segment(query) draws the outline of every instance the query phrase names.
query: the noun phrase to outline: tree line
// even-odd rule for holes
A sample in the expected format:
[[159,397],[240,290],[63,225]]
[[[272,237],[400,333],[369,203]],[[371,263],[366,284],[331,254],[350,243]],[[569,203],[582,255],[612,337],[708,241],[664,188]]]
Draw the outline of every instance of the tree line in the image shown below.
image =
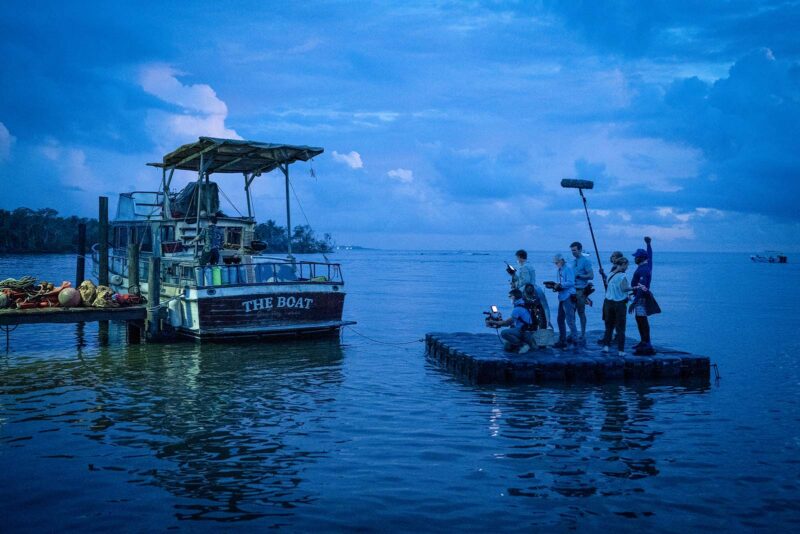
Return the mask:
[[77,235],[79,222],[86,224],[87,241],[92,241],[98,234],[98,223],[97,219],[81,218],[76,216],[60,217],[55,209],[45,208],[34,210],[23,206],[12,211],[0,209],[0,253],[51,253],[74,252],[77,247]]
[[[324,253],[331,252],[334,248],[334,243],[330,233],[325,233],[319,240],[309,225],[299,225],[294,228],[292,235],[292,251],[298,253]],[[273,220],[269,220],[265,223],[258,224],[255,229],[255,238],[267,243],[267,252],[287,252],[287,228],[279,225]]]
[[[82,223],[86,224],[87,245],[89,246],[98,239],[98,220],[93,218],[81,218],[76,216],[62,217],[52,208],[33,209],[21,207],[10,211],[0,208],[0,253],[52,253],[75,252],[77,245],[78,224]],[[309,225],[295,226],[292,236],[292,251],[299,253],[326,253],[333,251],[334,245],[331,235],[326,233],[319,240]],[[267,252],[288,252],[286,228],[269,219],[266,223],[257,224],[254,237],[268,244]]]

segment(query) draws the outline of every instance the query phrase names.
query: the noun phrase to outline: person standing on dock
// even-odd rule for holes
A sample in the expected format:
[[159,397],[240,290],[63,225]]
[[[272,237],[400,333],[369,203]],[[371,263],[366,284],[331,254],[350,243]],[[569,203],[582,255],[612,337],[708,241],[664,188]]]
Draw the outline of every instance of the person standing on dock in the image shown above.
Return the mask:
[[518,263],[518,267],[512,276],[512,282],[513,288],[518,289],[523,292],[527,283],[535,287],[535,271],[531,264],[527,263],[527,252],[521,248],[515,254]]
[[[556,348],[566,348],[569,343],[574,343],[577,335],[575,321],[575,309],[574,300],[576,292],[574,271],[561,254],[554,255],[554,263],[557,268],[557,281],[552,288],[558,293],[558,310],[557,319],[559,334],[559,341],[553,346]],[[568,338],[566,330],[569,325],[570,335]]]
[[660,313],[660,308],[651,291],[653,259],[653,255],[650,237],[643,237],[646,244],[646,250],[637,249],[633,254],[637,268],[632,278],[631,285],[634,291],[634,299],[629,311],[634,313],[640,337],[640,342],[634,346],[634,353],[638,355],[650,355],[655,353],[651,344],[649,323],[648,316]]
[[616,338],[619,357],[624,355],[625,334],[626,326],[626,310],[630,289],[626,274],[629,263],[626,257],[618,257],[609,277],[603,307],[603,319],[605,323],[605,333],[601,342],[604,354],[608,352],[614,330],[616,330]]
[[585,337],[587,321],[585,311],[587,297],[590,292],[589,285],[594,278],[594,274],[591,261],[587,257],[583,255],[582,244],[576,241],[570,245],[571,252],[574,259],[572,266],[575,274],[576,310],[581,326],[581,334],[578,343],[585,346]]
[[504,349],[507,351],[516,351],[520,354],[528,353],[533,343],[533,332],[535,328],[532,317],[529,311],[525,306],[522,291],[518,289],[513,289],[508,293],[514,305],[510,319],[500,320],[487,319],[486,324],[491,327],[498,328],[502,326],[510,327],[504,330],[500,334],[504,342]]

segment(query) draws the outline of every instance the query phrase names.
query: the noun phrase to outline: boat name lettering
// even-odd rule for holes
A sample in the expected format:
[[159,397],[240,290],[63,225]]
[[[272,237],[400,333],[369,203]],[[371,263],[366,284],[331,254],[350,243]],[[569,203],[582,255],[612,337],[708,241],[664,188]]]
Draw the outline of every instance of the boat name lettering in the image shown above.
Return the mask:
[[313,303],[313,299],[309,298],[289,296],[289,297],[280,296],[278,297],[271,297],[261,298],[242,302],[246,313],[253,311],[266,310],[277,308],[292,308],[309,309]]

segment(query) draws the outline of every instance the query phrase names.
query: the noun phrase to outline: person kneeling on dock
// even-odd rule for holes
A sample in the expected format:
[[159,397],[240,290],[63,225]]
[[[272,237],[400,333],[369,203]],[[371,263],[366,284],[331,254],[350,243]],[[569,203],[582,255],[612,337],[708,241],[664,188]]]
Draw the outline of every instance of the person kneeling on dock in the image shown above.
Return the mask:
[[510,318],[503,320],[486,319],[487,326],[498,328],[504,326],[510,327],[500,332],[501,338],[505,341],[504,348],[508,351],[516,351],[520,354],[526,353],[531,349],[531,345],[534,344],[533,337],[533,332],[536,328],[531,315],[529,311],[526,307],[522,292],[518,289],[513,289],[509,292],[509,296],[512,300],[514,307]]

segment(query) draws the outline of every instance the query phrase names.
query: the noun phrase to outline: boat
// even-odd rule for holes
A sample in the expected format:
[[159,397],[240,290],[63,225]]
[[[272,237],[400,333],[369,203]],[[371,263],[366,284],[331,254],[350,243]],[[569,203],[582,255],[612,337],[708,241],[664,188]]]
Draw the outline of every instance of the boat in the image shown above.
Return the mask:
[[[161,170],[161,186],[159,191],[134,191],[120,194],[115,217],[109,224],[109,280],[113,289],[123,294],[138,289],[130,286],[128,255],[129,244],[139,249],[139,291],[150,303],[157,302],[168,311],[168,321],[178,335],[199,339],[221,339],[251,337],[337,335],[343,326],[356,323],[342,320],[345,297],[345,287],[340,264],[327,261],[302,261],[293,256],[290,239],[286,257],[268,257],[267,244],[255,239],[256,222],[251,191],[254,180],[277,169],[285,179],[287,229],[291,229],[289,166],[298,161],[307,161],[323,152],[323,148],[206,137],[200,137],[197,142],[184,145],[164,156],[162,162],[147,164]],[[246,201],[246,213],[229,214],[222,211],[219,200],[220,186],[210,178],[229,179],[238,174],[243,183]],[[204,231],[216,220],[217,234],[224,238],[217,265],[210,265],[202,253]],[[150,257],[160,257],[160,295],[150,295],[148,281]],[[197,178],[178,191],[170,190],[176,170],[197,172]],[[92,248],[96,276],[99,250],[97,244]]]
[[759,263],[788,263],[788,257],[784,253],[776,251],[765,251],[761,253],[755,254],[750,256],[751,261]]

